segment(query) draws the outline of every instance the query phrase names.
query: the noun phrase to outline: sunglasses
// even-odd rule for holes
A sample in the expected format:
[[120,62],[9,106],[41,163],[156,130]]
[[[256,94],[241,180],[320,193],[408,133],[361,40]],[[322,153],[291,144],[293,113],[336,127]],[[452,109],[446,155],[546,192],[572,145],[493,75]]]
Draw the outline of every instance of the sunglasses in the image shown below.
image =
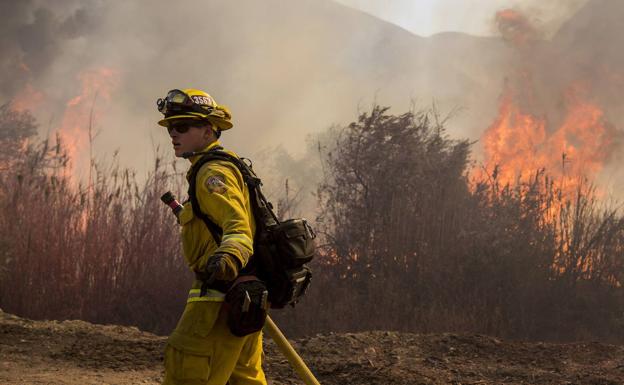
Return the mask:
[[193,120],[191,119],[189,120],[176,121],[171,123],[167,126],[167,130],[170,135],[173,130],[174,130],[179,133],[182,134],[186,133],[192,127],[197,127],[201,126],[201,122],[197,120]]

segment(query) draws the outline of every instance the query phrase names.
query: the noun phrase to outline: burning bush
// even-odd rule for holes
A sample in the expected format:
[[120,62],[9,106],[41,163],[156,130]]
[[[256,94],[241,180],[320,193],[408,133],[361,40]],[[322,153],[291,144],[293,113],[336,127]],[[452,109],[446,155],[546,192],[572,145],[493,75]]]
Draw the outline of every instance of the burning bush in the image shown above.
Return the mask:
[[[447,138],[443,121],[433,110],[391,115],[388,108],[376,106],[348,126],[332,130],[333,142],[319,146],[325,178],[317,190],[321,212],[317,225],[324,243],[316,263],[312,289],[299,307],[272,314],[290,335],[329,331],[348,331],[378,329],[428,332],[465,331],[520,338],[565,340],[597,338],[621,342],[624,220],[618,211],[602,207],[589,183],[578,183],[574,193],[542,169],[510,182],[498,167],[476,180],[468,181],[470,143]],[[0,228],[4,274],[0,282],[0,307],[7,311],[34,318],[78,318],[96,322],[138,325],[145,329],[165,333],[175,325],[191,278],[181,257],[175,220],[157,200],[161,192],[180,182],[177,171],[166,168],[159,157],[145,184],[138,184],[133,173],[114,164],[108,167],[92,164],[94,180],[83,187],[70,180],[67,154],[59,138],[53,146],[47,141],[28,144],[19,138],[20,150],[0,176],[2,200]],[[292,197],[286,196],[284,208],[291,210]]]
[[311,292],[301,310],[277,318],[297,331],[390,329],[428,332],[461,331],[484,333],[519,338],[564,340],[590,338],[621,341],[622,272],[624,229],[623,219],[616,210],[601,209],[591,186],[579,183],[573,198],[563,192],[559,183],[541,169],[514,183],[501,180],[499,170],[475,182],[468,183],[469,145],[466,141],[449,140],[435,114],[429,111],[392,116],[386,108],[374,107],[370,113],[362,114],[357,121],[337,131],[336,142],[322,153],[326,179],[318,191],[322,208],[320,220],[326,243]]

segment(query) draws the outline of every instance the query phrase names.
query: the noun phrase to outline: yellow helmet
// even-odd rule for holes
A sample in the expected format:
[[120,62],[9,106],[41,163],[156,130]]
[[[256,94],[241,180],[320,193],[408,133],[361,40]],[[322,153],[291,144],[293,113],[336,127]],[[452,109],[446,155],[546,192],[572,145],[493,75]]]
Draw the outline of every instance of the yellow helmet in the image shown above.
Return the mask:
[[217,104],[215,100],[207,93],[203,91],[195,89],[187,89],[181,90],[175,89],[168,92],[166,98],[157,100],[158,110],[166,116],[157,123],[160,125],[166,127],[173,121],[179,119],[188,119],[207,120],[212,123],[220,130],[225,130],[229,129],[233,126],[231,122],[231,114],[226,106]]

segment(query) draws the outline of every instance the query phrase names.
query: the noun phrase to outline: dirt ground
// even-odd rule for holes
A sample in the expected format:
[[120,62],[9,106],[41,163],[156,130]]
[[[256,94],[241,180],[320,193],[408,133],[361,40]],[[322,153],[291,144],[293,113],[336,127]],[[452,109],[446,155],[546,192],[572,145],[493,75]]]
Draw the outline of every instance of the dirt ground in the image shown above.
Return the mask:
[[[537,384],[624,384],[624,347],[595,343],[560,344],[512,342],[481,335],[447,334],[420,335],[416,334],[377,331],[351,334],[326,334],[293,341],[294,345],[323,385],[378,384]],[[0,311],[0,384],[65,384],[70,385],[103,384],[159,384],[162,377],[162,355],[166,338],[128,327],[95,325],[80,321],[35,321],[23,319]],[[265,367],[270,385],[302,384],[268,337],[265,346]]]

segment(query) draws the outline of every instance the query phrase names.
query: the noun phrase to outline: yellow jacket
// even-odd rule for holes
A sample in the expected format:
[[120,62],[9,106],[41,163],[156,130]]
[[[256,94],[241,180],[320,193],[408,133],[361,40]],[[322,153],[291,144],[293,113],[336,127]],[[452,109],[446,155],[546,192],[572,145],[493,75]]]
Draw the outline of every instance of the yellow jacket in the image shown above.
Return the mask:
[[[255,230],[255,225],[248,191],[241,173],[235,165],[229,162],[221,161],[212,161],[202,166],[197,175],[196,184],[197,188],[196,195],[202,212],[223,230],[221,243],[218,247],[210,232],[203,221],[194,215],[190,201],[184,204],[184,208],[179,215],[180,221],[184,255],[190,268],[196,271],[203,271],[211,256],[218,252],[225,252],[237,258],[243,268],[253,253],[253,241]],[[221,144],[217,140],[201,151],[206,151]],[[190,159],[193,165],[202,157],[198,155]],[[191,175],[189,170],[187,178]]]
[[[194,215],[190,201],[185,203],[179,215],[184,256],[190,268],[196,271],[203,270],[211,256],[218,252],[226,252],[237,258],[244,268],[253,252],[253,241],[255,226],[248,190],[245,184],[241,173],[235,165],[224,161],[211,161],[202,166],[197,175],[196,194],[202,212],[208,215],[211,220],[223,230],[221,243],[219,248],[202,219]],[[237,341],[242,341],[230,334],[223,320],[219,321],[220,308],[225,294],[211,288],[204,296],[200,296],[201,281],[195,280],[191,289],[184,312],[169,340],[170,344],[180,350],[194,354],[207,355],[214,349],[215,333],[219,335],[223,334]],[[221,144],[215,142],[201,151],[206,151]],[[196,163],[202,156],[191,157],[192,164]],[[214,330],[215,322],[224,324]],[[187,178],[191,175],[189,170]]]

